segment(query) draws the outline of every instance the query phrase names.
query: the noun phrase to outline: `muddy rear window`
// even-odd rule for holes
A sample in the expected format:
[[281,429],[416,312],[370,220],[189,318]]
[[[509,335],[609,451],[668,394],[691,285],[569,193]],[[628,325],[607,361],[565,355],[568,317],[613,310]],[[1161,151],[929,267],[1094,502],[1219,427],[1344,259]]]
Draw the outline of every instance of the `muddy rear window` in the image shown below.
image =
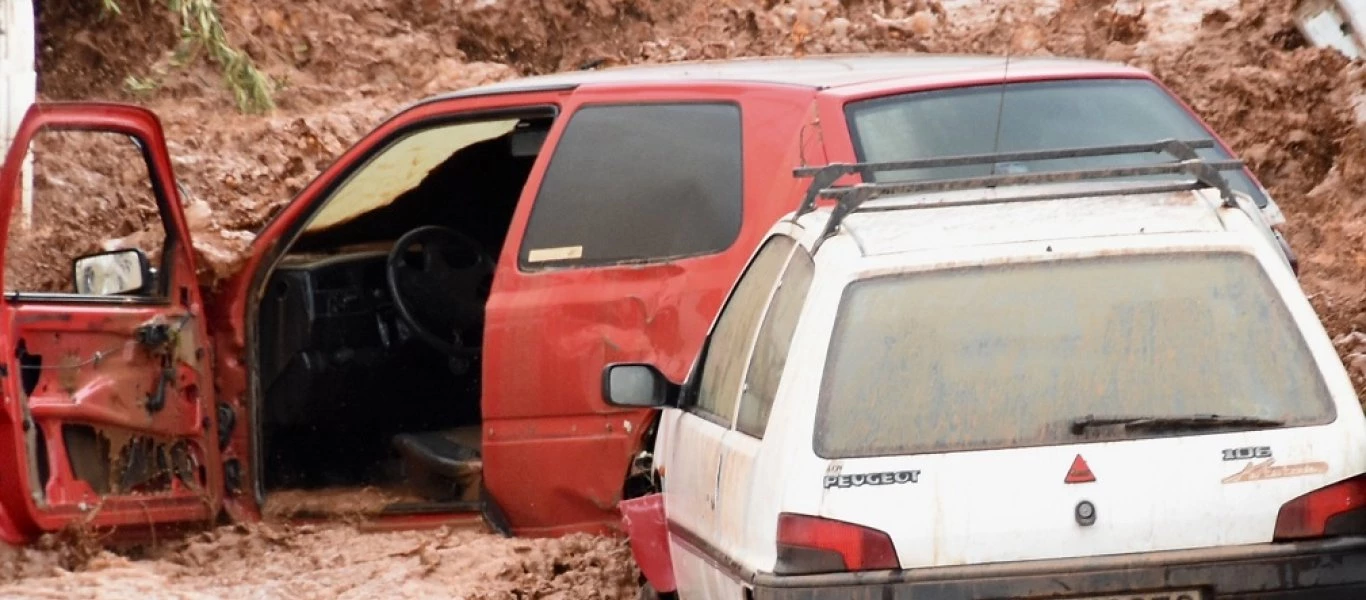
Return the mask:
[[[1011,84],[995,85],[905,94],[849,104],[847,111],[859,161],[881,162],[962,155],[1146,143],[1165,139],[1208,140],[1213,136],[1171,96],[1149,80],[1075,80]],[[1051,171],[1132,165],[1173,160],[1169,155],[1151,154],[1077,158],[997,165],[997,172]],[[874,177],[880,181],[989,175],[992,164],[885,172]],[[1248,194],[1263,208],[1268,200],[1244,172],[1225,173],[1234,189]],[[1211,159],[1231,158],[1222,148],[1199,150],[1203,157]]]
[[[1088,415],[1186,416],[1200,414],[1259,417],[1284,421],[1287,426],[1330,422],[1335,414],[1329,393],[1291,316],[1255,259],[1241,253],[1189,253],[1065,260],[969,268],[882,277],[855,282],[844,292],[822,386],[813,446],[820,457],[842,458],[1047,445],[1080,441],[1070,430],[1070,420]],[[1174,434],[1166,431],[1110,432],[1119,439]]]

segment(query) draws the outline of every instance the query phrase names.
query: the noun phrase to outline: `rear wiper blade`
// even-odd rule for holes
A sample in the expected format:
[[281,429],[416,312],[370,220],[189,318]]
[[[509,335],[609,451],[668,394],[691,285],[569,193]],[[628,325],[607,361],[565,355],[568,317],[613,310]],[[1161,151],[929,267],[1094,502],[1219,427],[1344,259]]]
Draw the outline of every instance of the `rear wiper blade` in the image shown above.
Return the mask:
[[1218,428],[1227,427],[1271,428],[1284,425],[1285,421],[1251,416],[1230,416],[1208,414],[1202,415],[1158,416],[1101,416],[1089,415],[1073,419],[1070,423],[1071,432],[1075,435],[1081,435],[1088,428],[1120,425],[1127,429],[1169,430]]

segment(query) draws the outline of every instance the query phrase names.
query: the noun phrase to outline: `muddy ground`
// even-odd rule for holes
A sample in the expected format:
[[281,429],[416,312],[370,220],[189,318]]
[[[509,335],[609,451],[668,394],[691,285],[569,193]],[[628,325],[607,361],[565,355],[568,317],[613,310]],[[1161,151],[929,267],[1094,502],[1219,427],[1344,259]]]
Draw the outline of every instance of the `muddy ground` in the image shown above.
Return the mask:
[[[1289,242],[1302,258],[1302,283],[1340,346],[1359,386],[1366,382],[1366,336],[1349,334],[1366,326],[1366,251],[1363,247],[1366,144],[1357,123],[1356,101],[1363,87],[1358,67],[1332,51],[1309,48],[1288,19],[1289,0],[1062,0],[1029,2],[942,0],[299,0],[283,3],[222,0],[228,31],[278,83],[276,112],[265,117],[239,115],[215,68],[196,60],[183,69],[174,65],[175,28],[158,0],[125,0],[123,17],[100,18],[96,0],[43,0],[40,18],[40,96],[49,99],[114,99],[144,102],[163,117],[179,178],[192,197],[188,202],[206,284],[230,271],[252,234],[338,153],[400,106],[426,95],[522,75],[599,65],[768,54],[844,52],[971,52],[1087,56],[1122,61],[1152,70],[1193,106],[1247,160],[1287,213]],[[62,539],[0,559],[0,597],[344,597],[453,595],[468,598],[628,598],[635,577],[623,544],[585,536],[551,541],[508,541],[470,532],[360,534],[343,524],[307,529],[270,525],[222,528],[184,542],[161,543],[133,559]],[[20,251],[41,253],[55,241],[66,248],[108,246],[112,236],[135,236],[140,225],[122,210],[87,216],[97,222],[89,239],[54,239],[38,229],[22,238]],[[36,269],[28,275],[40,286],[48,276]]]
[[481,533],[446,529],[416,533],[358,533],[348,526],[292,526],[264,524],[248,526],[228,526],[128,556],[104,552],[65,540],[32,550],[0,550],[0,584],[0,597],[41,599],[248,598],[294,599],[455,598],[470,600],[517,598],[606,599],[634,598],[637,575],[625,546],[609,539],[580,535],[551,540],[506,540]]

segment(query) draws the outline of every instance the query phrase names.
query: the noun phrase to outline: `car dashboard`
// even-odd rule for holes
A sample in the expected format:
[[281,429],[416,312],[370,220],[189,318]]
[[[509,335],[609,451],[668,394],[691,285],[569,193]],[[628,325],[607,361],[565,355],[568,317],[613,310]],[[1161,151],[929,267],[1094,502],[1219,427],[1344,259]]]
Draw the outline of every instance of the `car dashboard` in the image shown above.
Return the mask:
[[365,375],[355,370],[375,368],[392,353],[392,347],[407,337],[394,312],[385,274],[387,251],[371,250],[334,255],[293,255],[285,258],[274,273],[259,306],[260,370],[270,421],[289,422],[307,418],[309,398],[345,399]]

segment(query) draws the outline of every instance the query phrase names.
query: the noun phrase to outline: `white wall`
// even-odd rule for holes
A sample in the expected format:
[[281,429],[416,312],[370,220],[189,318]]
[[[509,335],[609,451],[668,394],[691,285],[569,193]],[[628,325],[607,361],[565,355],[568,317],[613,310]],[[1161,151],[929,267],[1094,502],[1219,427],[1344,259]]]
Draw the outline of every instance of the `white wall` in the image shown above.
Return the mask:
[[[1366,0],[1305,0],[1296,9],[1296,19],[1302,32],[1314,45],[1335,48],[1350,58],[1360,58],[1363,54],[1362,42],[1366,31]],[[1351,24],[1350,33],[1342,31],[1342,26],[1347,23]]]
[[[0,87],[0,133],[3,137],[3,148],[7,151],[25,113],[36,97],[35,44],[35,26],[32,0],[0,0]],[[25,166],[22,203],[25,226],[30,224],[31,210],[31,165]]]

